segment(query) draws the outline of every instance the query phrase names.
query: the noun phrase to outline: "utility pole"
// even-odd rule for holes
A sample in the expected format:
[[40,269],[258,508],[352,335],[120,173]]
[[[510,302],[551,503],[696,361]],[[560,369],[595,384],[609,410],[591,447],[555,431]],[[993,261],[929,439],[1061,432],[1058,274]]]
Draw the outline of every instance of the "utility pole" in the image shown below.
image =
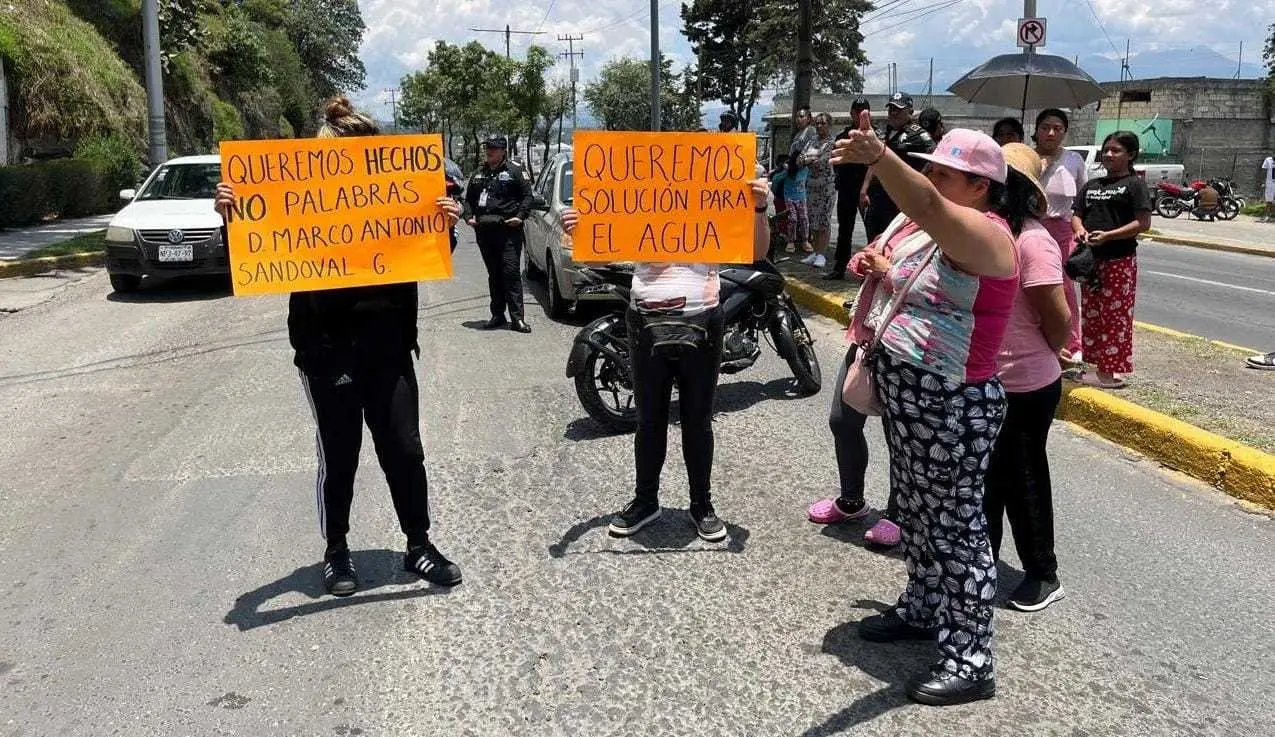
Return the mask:
[[474,32],[486,32],[501,33],[505,36],[506,58],[511,59],[511,34],[530,35],[543,35],[544,32],[540,31],[511,30],[510,26],[506,25],[504,29],[493,29],[471,28],[469,29]]
[[810,106],[813,80],[813,0],[798,0],[797,48],[792,115],[796,117],[797,109]]
[[1235,79],[1239,79],[1241,75],[1241,72],[1243,60],[1243,42],[1241,39],[1239,46],[1239,57],[1237,63],[1237,70],[1235,74]]
[[564,56],[569,59],[570,67],[570,83],[572,114],[573,136],[577,121],[577,104],[576,89],[579,76],[575,61],[577,56],[582,60],[584,51],[576,52],[573,45],[575,41],[583,41],[583,34],[575,35],[557,35],[557,40],[568,42],[569,52],[559,53],[560,57]]
[[158,166],[168,160],[162,76],[160,40],[158,17],[158,0],[143,0],[142,7],[144,43],[145,49],[145,75],[149,123],[149,161],[152,166]]
[[399,90],[395,88],[385,89],[382,91],[390,95],[390,104],[392,108],[392,119],[393,129],[396,134],[399,130],[397,114],[397,95]]
[[650,0],[651,83],[651,130],[657,132],[661,130],[661,105],[660,84],[661,62],[658,31],[658,22],[659,0]]
[[1124,85],[1129,68],[1128,60],[1130,51],[1130,41],[1126,38],[1126,53],[1121,62],[1120,89],[1117,110],[1117,130],[1122,129],[1122,113]]

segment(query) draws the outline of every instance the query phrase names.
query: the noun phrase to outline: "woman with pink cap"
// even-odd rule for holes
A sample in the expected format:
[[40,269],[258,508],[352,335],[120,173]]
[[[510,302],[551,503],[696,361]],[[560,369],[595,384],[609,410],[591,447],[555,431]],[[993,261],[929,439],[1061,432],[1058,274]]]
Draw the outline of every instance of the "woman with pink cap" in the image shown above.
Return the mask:
[[1018,288],[1018,266],[1009,221],[1023,222],[1031,203],[1009,195],[1007,165],[1001,148],[988,135],[961,128],[948,132],[932,154],[911,154],[929,162],[924,174],[916,171],[884,145],[864,113],[858,128],[838,144],[832,163],[866,163],[902,212],[881,237],[892,256],[883,282],[897,304],[875,326],[875,346],[858,357],[873,378],[890,451],[891,493],[898,495],[899,521],[909,581],[895,606],[858,623],[862,639],[879,642],[915,639],[937,641],[940,661],[906,686],[908,696],[922,703],[948,706],[992,697],[995,691],[991,637],[996,570],[983,509],[984,475],[1006,411],[1006,393],[997,376],[997,358]]

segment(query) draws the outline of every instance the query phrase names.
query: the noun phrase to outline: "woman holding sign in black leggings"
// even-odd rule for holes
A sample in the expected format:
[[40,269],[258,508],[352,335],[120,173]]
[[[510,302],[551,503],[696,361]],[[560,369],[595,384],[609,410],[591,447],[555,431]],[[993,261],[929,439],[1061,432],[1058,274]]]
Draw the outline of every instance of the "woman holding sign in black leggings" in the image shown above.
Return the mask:
[[[658,497],[660,478],[666,455],[671,393],[675,380],[679,388],[679,411],[690,492],[690,516],[700,538],[714,543],[726,539],[726,528],[716,515],[711,501],[710,484],[714,445],[712,414],[722,349],[723,318],[719,303],[720,286],[717,265],[697,263],[637,263],[635,267],[627,320],[638,428],[635,435],[636,497],[613,517],[609,529],[614,536],[631,536],[660,516]],[[755,210],[753,253],[755,261],[764,261],[771,242],[767,217],[769,183],[765,178],[749,182]],[[579,218],[575,208],[567,208],[562,215],[563,229],[571,235]]]
[[[321,532],[326,540],[324,579],[326,589],[335,596],[351,596],[359,587],[346,539],[364,421],[370,429],[407,545],[404,568],[436,584],[450,586],[461,583],[461,571],[429,541],[428,487],[419,428],[419,394],[411,352],[420,353],[417,341],[417,284],[407,283],[291,293],[287,328],[302,382],[317,426],[318,471],[316,497]],[[337,97],[328,104],[320,138],[377,135],[378,127],[369,117],[355,111],[346,97]],[[231,185],[218,184],[215,208],[226,219],[236,206]],[[453,198],[440,196],[435,202],[446,214],[451,227],[459,220],[460,207]]]

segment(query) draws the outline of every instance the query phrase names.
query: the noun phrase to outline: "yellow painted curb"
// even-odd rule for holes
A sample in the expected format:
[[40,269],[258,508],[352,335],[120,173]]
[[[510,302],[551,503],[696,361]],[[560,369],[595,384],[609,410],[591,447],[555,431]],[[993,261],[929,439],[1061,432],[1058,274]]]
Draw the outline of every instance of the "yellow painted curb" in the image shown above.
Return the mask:
[[1261,354],[1266,351],[1249,348],[1226,342],[1208,339],[1199,336],[1152,324],[1138,321],[1134,321],[1135,327],[1172,337],[1183,339],[1205,340],[1211,344],[1228,350],[1251,355]]
[[1227,244],[1213,241],[1201,240],[1158,234],[1143,234],[1143,238],[1164,244],[1185,246],[1208,250],[1243,254],[1275,258],[1275,249],[1264,249],[1255,247]]
[[105,252],[94,252],[7,262],[0,262],[0,278],[9,278],[31,276],[63,269],[76,269],[102,266],[105,262]]
[[[1275,457],[1155,411],[1140,406],[1097,389],[1068,383],[1060,403],[1057,417],[1082,426],[1114,442],[1137,451],[1169,467],[1188,474],[1233,496],[1275,510]],[[842,306],[844,296],[815,289],[789,278],[787,288],[796,303],[846,325],[849,318]]]

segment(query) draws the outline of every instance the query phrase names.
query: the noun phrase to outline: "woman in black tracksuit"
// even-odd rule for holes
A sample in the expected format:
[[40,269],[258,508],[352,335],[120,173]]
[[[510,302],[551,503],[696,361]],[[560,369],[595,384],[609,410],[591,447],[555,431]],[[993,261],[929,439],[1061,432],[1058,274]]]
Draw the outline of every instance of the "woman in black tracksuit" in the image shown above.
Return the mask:
[[[434,547],[429,537],[428,487],[419,428],[419,395],[412,354],[417,352],[417,283],[408,283],[291,293],[289,303],[288,330],[302,384],[316,422],[318,466],[316,500],[321,532],[326,540],[324,579],[326,590],[337,596],[351,596],[359,587],[346,539],[364,421],[368,425],[407,544],[403,567],[433,583],[449,586],[461,583],[461,570]],[[344,96],[331,101],[319,137],[366,136],[379,133],[375,121],[355,111]],[[223,218],[235,207],[232,187],[219,184],[216,205]],[[438,197],[437,204],[446,212],[452,226],[459,218],[459,205],[450,197]]]

